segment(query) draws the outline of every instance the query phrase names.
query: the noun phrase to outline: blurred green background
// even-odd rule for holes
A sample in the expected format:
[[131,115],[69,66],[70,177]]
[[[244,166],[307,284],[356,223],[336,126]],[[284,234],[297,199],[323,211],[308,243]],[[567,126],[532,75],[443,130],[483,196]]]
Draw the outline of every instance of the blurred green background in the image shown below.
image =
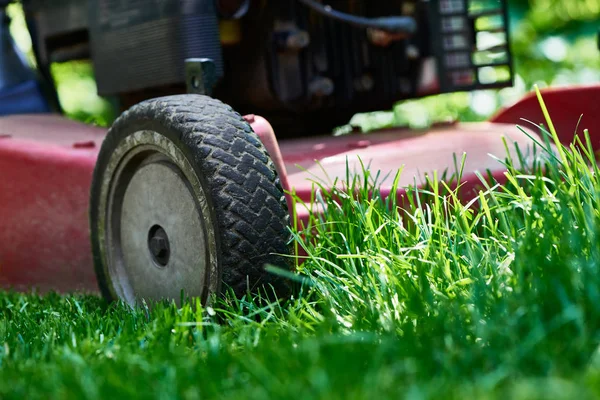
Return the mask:
[[[398,103],[393,110],[357,115],[351,121],[352,125],[360,126],[365,132],[377,128],[405,125],[415,128],[424,128],[433,123],[450,120],[475,121],[485,120],[503,106],[508,106],[518,100],[536,84],[541,88],[600,82],[600,53],[597,40],[600,26],[600,0],[509,0],[512,37],[512,46],[516,76],[514,87],[498,90],[481,91],[434,96],[423,99]],[[70,62],[51,66],[57,84],[61,104],[70,118],[105,126],[109,125],[116,116],[110,102],[97,96],[92,67],[86,62]],[[8,10],[13,20],[11,29],[20,47],[30,54],[31,41],[18,6],[13,4]]]

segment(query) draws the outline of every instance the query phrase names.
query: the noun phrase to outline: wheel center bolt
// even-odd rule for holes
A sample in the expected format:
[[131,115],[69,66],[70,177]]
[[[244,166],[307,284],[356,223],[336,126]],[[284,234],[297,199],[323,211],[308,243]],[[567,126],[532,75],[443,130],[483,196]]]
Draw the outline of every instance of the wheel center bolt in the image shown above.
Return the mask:
[[170,245],[167,234],[163,228],[155,224],[150,230],[148,237],[148,244],[149,250],[155,262],[162,266],[166,266],[169,260],[170,252]]
[[164,257],[166,254],[168,249],[167,248],[167,243],[165,239],[160,237],[153,237],[151,240],[150,244],[150,248],[152,253],[155,257]]

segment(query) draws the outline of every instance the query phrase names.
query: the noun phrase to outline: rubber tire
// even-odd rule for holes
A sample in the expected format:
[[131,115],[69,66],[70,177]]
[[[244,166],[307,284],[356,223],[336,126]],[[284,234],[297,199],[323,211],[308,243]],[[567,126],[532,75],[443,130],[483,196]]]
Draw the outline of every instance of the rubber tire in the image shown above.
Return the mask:
[[108,301],[118,301],[110,288],[102,260],[98,234],[98,207],[103,173],[113,151],[121,140],[139,130],[149,129],[169,137],[190,161],[207,193],[209,207],[218,226],[214,227],[216,235],[218,264],[221,281],[219,292],[228,286],[240,297],[265,285],[273,285],[278,296],[288,296],[290,287],[285,280],[264,270],[266,263],[289,269],[291,264],[288,257],[280,256],[290,254],[291,235],[288,228],[290,219],[287,203],[275,166],[259,138],[242,116],[227,105],[215,99],[200,95],[175,95],[152,99],[139,103],[123,113],[115,122],[109,131],[101,147],[93,176],[90,203],[90,221],[93,258],[100,291]]

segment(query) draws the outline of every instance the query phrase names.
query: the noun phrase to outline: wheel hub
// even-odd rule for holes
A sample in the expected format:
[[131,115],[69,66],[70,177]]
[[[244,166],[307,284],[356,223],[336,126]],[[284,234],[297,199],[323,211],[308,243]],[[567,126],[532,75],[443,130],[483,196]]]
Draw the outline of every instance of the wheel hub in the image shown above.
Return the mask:
[[206,262],[205,236],[202,215],[195,196],[185,177],[175,165],[159,157],[153,160],[151,156],[135,171],[129,182],[122,182],[125,188],[119,213],[113,213],[114,228],[119,227],[117,235],[120,239],[115,254],[126,268],[127,282],[137,297],[148,299],[171,298],[182,290],[188,295],[199,296],[204,285]]
[[214,232],[202,186],[197,175],[180,151],[162,136],[150,131],[141,131],[122,142],[115,150],[108,168],[107,178],[104,182],[106,190],[106,203],[100,203],[100,208],[106,210],[104,235],[107,272],[116,296],[133,305],[142,300],[174,299],[178,304],[182,292],[187,297],[205,299],[216,290],[217,278]]

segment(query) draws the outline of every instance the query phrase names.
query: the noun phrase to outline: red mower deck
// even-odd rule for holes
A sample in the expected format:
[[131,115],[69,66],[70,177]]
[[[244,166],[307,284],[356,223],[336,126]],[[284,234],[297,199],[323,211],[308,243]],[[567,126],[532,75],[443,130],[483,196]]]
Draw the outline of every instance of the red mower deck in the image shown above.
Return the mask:
[[[90,186],[97,155],[106,130],[71,121],[52,115],[24,115],[0,118],[0,286],[21,289],[37,288],[42,290],[98,292],[90,246],[88,212]],[[337,137],[321,137],[277,142],[272,128],[265,119],[257,116],[246,117],[265,144],[277,166],[285,189],[292,189],[305,201],[310,201],[314,180],[330,183],[337,177],[343,180],[346,175],[346,160],[353,172],[361,173],[361,161],[373,172],[380,171],[382,177],[389,175],[381,184],[383,194],[388,194],[396,171],[403,166],[401,186],[411,185],[416,178],[418,183],[425,173],[454,169],[454,154],[460,160],[463,153],[467,154],[464,182],[463,201],[472,198],[479,180],[474,172],[490,170],[498,180],[502,180],[504,168],[492,155],[502,159],[506,156],[502,137],[506,138],[514,151],[514,143],[522,150],[531,145],[531,140],[514,125],[528,126],[523,118],[539,124],[544,121],[536,99],[530,96],[511,108],[501,112],[489,122],[441,126],[422,132],[405,129],[395,129],[363,135],[359,134]],[[563,143],[571,143],[579,117],[584,114],[578,133],[587,127],[592,134],[599,132],[597,119],[599,104],[593,101],[600,92],[600,86],[545,91],[544,97]],[[296,210],[300,219],[306,221],[308,214],[303,206]],[[593,136],[593,145],[600,148],[600,136]]]

